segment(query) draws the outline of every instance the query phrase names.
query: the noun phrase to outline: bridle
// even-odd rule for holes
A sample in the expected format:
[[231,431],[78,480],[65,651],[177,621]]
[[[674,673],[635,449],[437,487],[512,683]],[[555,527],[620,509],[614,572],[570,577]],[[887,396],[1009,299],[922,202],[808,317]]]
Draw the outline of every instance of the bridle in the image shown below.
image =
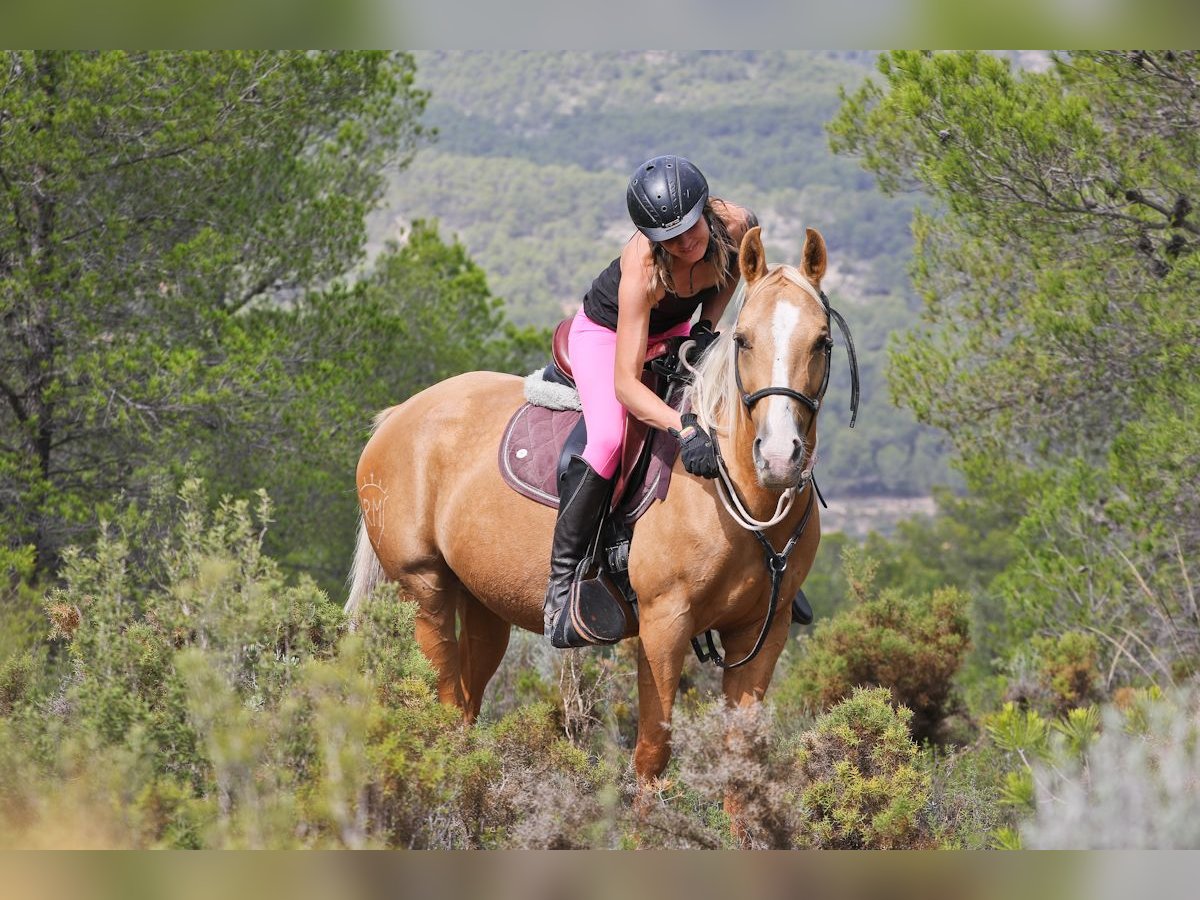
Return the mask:
[[[780,495],[774,514],[769,519],[759,520],[751,515],[742,501],[718,449],[718,494],[726,510],[741,527],[753,531],[761,530],[776,524],[788,516],[795,496],[812,478],[817,456],[817,439],[814,435],[814,443],[809,452],[809,457],[796,485],[787,489]],[[825,367],[821,386],[815,397],[782,385],[772,385],[752,393],[746,392],[740,373],[740,363],[736,354],[733,361],[735,383],[741,400],[748,413],[759,400],[776,395],[796,400],[808,408],[815,417],[821,406],[830,380],[833,344],[832,337],[825,347]],[[783,266],[780,271],[783,276],[807,292],[825,311],[827,322],[836,322],[844,337],[851,369],[851,416],[849,427],[854,427],[858,411],[860,392],[859,373],[853,340],[844,318],[830,306],[827,296],[791,267]],[[695,373],[684,352],[680,355],[685,368]]]
[[[749,412],[758,401],[769,396],[783,396],[797,401],[806,406],[815,415],[819,410],[830,380],[833,342],[832,338],[825,346],[825,368],[821,386],[816,396],[810,396],[787,386],[768,386],[752,393],[746,392],[741,378],[738,357],[734,356],[734,372],[735,382],[743,404]],[[842,315],[831,307],[824,292],[815,288],[800,275],[793,276],[790,269],[785,268],[782,275],[808,292],[820,304],[825,312],[828,324],[831,320],[837,323],[845,339],[851,368],[851,418],[849,427],[853,427],[857,417],[860,393],[859,376],[856,354],[848,327]]]
[[[778,502],[774,516],[765,521],[754,520],[748,513],[728,472],[728,468],[720,452],[719,443],[713,439],[718,465],[718,494],[731,517],[742,527],[752,532],[764,551],[765,563],[771,578],[771,589],[767,612],[755,645],[744,658],[734,663],[727,663],[717,648],[712,629],[707,630],[704,635],[707,648],[701,646],[699,637],[693,637],[691,643],[700,662],[712,661],[721,669],[737,668],[754,659],[761,650],[776,612],[783,578],[789,556],[803,534],[813,511],[814,495],[820,496],[813,473],[816,457],[814,446],[797,485],[786,490]],[[746,391],[741,379],[739,360],[736,352],[733,360],[735,383],[744,406],[749,413],[756,402],[770,396],[782,396],[798,401],[816,415],[820,409],[830,378],[833,342],[832,338],[825,346],[825,369],[821,386],[815,397],[786,386],[773,385],[751,393]],[[789,267],[784,267],[783,275],[806,291],[822,305],[828,321],[836,322],[844,337],[851,369],[851,416],[849,428],[855,425],[859,406],[860,386],[857,359],[851,335],[844,318],[830,306],[826,295]],[[796,492],[811,484],[804,514],[781,551],[776,551],[763,530],[789,515]]]

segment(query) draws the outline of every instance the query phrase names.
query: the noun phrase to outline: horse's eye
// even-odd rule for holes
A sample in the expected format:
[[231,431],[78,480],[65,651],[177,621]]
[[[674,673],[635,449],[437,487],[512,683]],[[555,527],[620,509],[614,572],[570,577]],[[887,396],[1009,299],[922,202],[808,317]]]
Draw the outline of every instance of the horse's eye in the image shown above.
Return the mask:
[[825,337],[818,342],[818,349],[824,351],[828,351],[832,349],[834,345],[834,340],[830,337]]
[[734,333],[733,340],[737,348],[741,350],[745,350],[750,348],[750,344],[744,335],[740,333]]

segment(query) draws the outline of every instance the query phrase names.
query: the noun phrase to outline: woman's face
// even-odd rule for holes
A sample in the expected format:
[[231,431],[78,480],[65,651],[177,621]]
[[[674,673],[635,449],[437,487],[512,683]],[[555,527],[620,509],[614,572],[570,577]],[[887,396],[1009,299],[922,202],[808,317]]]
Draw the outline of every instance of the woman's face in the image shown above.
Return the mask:
[[702,215],[693,226],[685,232],[670,239],[662,242],[662,246],[673,256],[684,262],[691,263],[697,262],[704,257],[708,244],[710,233],[706,218]]

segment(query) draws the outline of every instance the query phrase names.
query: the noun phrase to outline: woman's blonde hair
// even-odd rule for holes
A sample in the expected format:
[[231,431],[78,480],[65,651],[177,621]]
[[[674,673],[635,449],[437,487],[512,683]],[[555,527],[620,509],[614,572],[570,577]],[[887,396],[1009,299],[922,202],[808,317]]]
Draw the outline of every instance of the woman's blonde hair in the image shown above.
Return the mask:
[[[708,225],[710,236],[703,260],[712,263],[717,273],[716,288],[724,288],[730,276],[730,262],[737,249],[723,218],[717,213],[713,206],[714,201],[725,205],[724,201],[711,197],[706,199],[702,215]],[[651,242],[652,271],[647,288],[649,297],[654,301],[660,288],[669,293],[677,293],[671,272],[672,256],[662,243]]]

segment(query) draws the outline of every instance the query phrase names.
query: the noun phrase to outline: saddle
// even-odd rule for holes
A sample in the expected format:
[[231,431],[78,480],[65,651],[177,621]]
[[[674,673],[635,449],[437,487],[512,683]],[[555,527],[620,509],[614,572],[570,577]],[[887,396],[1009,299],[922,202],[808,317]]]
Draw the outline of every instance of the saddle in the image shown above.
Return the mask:
[[[579,406],[567,346],[571,319],[567,318],[555,328],[549,365],[526,378],[526,402],[515,411],[504,431],[498,453],[498,463],[504,481],[517,492],[547,506],[558,508],[558,478],[572,455],[580,454],[586,444],[586,427]],[[626,572],[633,524],[657,500],[665,499],[678,446],[677,441],[627,415],[617,476],[600,540],[603,552],[599,562],[612,576]],[[675,338],[648,345],[641,381],[672,407],[680,409],[682,401],[682,380],[678,373],[678,350],[683,338]],[[625,578],[620,585],[630,602],[635,600]]]

